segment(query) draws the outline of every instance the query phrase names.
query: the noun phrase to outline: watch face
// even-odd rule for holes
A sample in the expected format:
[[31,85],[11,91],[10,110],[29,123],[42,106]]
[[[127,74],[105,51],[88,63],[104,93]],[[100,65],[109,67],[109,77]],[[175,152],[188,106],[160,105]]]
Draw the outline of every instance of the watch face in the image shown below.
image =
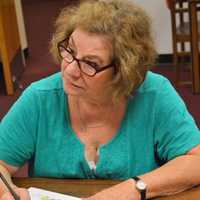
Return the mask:
[[139,190],[145,190],[147,186],[146,183],[141,180],[139,180],[139,182],[138,180],[136,184]]

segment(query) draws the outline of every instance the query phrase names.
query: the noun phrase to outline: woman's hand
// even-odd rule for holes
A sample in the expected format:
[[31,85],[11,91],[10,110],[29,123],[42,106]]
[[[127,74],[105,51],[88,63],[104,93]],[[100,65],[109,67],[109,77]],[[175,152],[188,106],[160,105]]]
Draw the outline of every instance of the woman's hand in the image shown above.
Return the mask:
[[[19,195],[20,199],[21,200],[31,200],[28,192],[27,189],[21,188],[19,188],[15,186],[11,188],[17,193],[15,194]],[[7,192],[3,193],[0,199],[1,200],[15,200],[12,195],[9,191],[5,191]]]
[[112,200],[110,199],[117,200],[140,200],[140,193],[136,190],[135,185],[135,181],[131,179],[128,180],[114,186],[104,190],[92,196],[87,198],[83,198],[83,200]]

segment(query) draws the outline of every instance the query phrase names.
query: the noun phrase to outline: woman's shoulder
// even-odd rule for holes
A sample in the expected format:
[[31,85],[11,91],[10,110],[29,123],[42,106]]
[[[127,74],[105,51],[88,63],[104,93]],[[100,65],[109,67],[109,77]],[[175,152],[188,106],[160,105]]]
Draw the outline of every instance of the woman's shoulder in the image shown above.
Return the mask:
[[44,78],[38,81],[34,82],[30,85],[30,88],[32,88],[39,91],[45,91],[58,90],[63,89],[61,74],[60,72],[54,74]]
[[42,79],[34,82],[29,85],[23,92],[19,99],[36,99],[33,101],[40,99],[40,100],[51,99],[51,100],[53,99],[62,97],[64,92],[63,88],[62,81],[61,73],[57,73]]
[[167,78],[160,74],[155,73],[151,71],[148,71],[143,82],[139,87],[137,90],[137,93],[139,93],[153,92],[153,91],[157,92],[161,90],[162,90],[162,88],[168,85],[168,86],[172,84],[170,82]]
[[[148,72],[146,75],[145,79],[141,85],[139,87],[134,96],[140,101],[141,101],[141,98],[145,99],[149,99],[146,101],[152,102],[156,102],[157,106],[160,106],[168,108],[169,111],[169,106],[178,108],[179,105],[180,109],[185,109],[185,104],[182,98],[173,85],[167,78],[162,75],[149,71]],[[167,98],[167,102],[166,100]]]

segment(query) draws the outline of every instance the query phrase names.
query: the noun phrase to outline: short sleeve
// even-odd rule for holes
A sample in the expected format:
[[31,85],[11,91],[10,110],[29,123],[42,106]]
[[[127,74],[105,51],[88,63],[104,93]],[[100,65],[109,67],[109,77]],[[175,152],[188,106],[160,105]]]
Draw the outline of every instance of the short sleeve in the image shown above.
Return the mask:
[[174,158],[178,156],[186,153],[194,147],[200,143],[200,132],[193,118],[188,111],[186,105],[173,87],[167,79],[164,79],[161,85],[157,94],[156,100],[155,123],[154,137],[155,141],[154,141],[156,152],[161,161],[165,162]]
[[37,128],[38,112],[37,100],[35,92],[30,86],[23,93],[0,123],[0,159],[11,165],[20,167],[33,156],[34,152],[34,146]]

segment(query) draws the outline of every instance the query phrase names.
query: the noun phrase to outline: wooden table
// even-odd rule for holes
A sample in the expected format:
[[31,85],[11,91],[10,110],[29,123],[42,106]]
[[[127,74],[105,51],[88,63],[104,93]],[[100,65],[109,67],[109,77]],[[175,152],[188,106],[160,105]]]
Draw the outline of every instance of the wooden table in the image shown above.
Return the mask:
[[[119,181],[107,180],[78,180],[70,179],[72,180],[66,179],[57,179],[37,178],[14,178],[13,180],[14,182],[17,186],[27,188],[32,186],[41,188],[53,191],[71,195],[79,197],[87,197],[100,191],[104,189],[112,186],[119,183]],[[200,186],[191,189],[187,191],[175,195],[164,197],[156,198],[156,200],[200,200]]]

